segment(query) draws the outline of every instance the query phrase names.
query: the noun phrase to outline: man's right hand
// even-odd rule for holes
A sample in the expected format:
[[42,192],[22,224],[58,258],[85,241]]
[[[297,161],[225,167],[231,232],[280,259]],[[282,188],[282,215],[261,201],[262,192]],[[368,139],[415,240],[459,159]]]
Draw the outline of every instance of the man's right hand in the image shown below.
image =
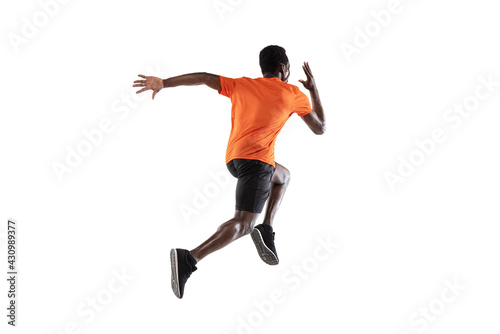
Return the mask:
[[160,78],[151,76],[147,76],[139,74],[139,78],[140,76],[146,80],[137,80],[133,82],[136,83],[132,86],[135,87],[145,87],[140,90],[136,92],[136,94],[141,93],[145,91],[150,89],[153,90],[152,98],[153,100],[155,96],[163,87],[163,80]]
[[304,62],[303,68],[306,75],[307,80],[306,81],[302,80],[298,80],[304,85],[304,87],[310,91],[316,89],[316,86],[315,81],[310,68],[308,62]]
[[315,81],[310,68],[308,62],[304,62],[303,68],[307,78],[307,81],[299,80],[304,86],[304,87],[310,91],[312,103],[312,108],[313,110],[309,113],[301,117],[312,131],[316,134],[320,135],[326,131],[325,123],[325,119],[322,105],[319,96]]

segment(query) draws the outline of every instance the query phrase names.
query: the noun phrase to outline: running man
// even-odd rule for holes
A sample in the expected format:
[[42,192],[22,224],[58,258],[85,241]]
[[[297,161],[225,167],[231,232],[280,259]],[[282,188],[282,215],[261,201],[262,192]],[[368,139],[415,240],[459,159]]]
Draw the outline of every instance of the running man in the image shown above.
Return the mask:
[[[325,118],[315,81],[308,63],[304,63],[303,68],[307,80],[299,80],[310,93],[312,101],[312,109],[308,98],[297,86],[288,84],[290,65],[284,48],[274,45],[265,47],[260,53],[259,61],[263,77],[254,79],[244,77],[235,79],[207,73],[191,73],[162,80],[158,77],[138,75],[144,79],[135,81],[133,87],[144,87],[136,93],[152,90],[152,99],[161,89],[184,85],[191,86],[203,84],[230,98],[232,103],[231,118],[232,125],[226,153],[226,164],[230,173],[237,178],[235,216],[222,224],[213,235],[197,247],[189,251],[185,249],[171,249],[172,288],[177,298],[183,298],[185,282],[197,268],[196,264],[208,255],[226,246],[241,237],[250,234],[260,257],[266,264],[275,265],[279,262],[274,243],[273,221],[290,180],[290,173],[288,169],[274,161],[274,147],[277,136],[288,119],[295,113],[302,118],[308,127],[316,134],[323,134],[325,130]],[[263,224],[254,225],[268,198]]]

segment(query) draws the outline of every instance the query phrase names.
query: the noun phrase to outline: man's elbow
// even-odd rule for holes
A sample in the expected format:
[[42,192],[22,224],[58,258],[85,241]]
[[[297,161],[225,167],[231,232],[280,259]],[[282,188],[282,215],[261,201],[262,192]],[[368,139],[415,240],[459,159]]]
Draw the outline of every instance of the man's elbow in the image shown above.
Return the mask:
[[325,133],[326,131],[326,125],[327,124],[323,123],[321,124],[315,129],[314,133],[317,135],[321,135]]

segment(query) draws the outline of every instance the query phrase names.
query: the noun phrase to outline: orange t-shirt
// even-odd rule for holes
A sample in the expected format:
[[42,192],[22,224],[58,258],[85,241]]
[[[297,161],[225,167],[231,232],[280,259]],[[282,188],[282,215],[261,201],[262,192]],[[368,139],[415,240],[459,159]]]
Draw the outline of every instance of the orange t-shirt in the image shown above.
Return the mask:
[[220,76],[221,90],[219,94],[229,97],[232,103],[231,118],[232,125],[226,153],[226,163],[236,158],[260,160],[275,167],[274,154],[274,147],[277,136],[286,122],[294,112],[302,117],[312,111],[308,97],[296,86],[282,81],[278,78],[258,78],[254,79],[245,77],[234,79]]

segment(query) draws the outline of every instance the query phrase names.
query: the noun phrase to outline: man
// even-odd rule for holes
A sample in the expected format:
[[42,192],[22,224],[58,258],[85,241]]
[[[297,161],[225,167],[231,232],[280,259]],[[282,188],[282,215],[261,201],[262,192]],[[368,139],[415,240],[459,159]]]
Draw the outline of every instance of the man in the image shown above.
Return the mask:
[[[178,76],[162,80],[156,77],[140,75],[144,80],[135,80],[133,87],[143,87],[137,93],[152,89],[152,99],[161,89],[183,85],[193,86],[203,84],[230,98],[232,103],[231,117],[232,127],[226,153],[226,162],[229,172],[238,179],[236,190],[236,204],[234,217],[222,224],[212,236],[193,250],[179,249],[171,249],[172,288],[178,299],[183,297],[185,283],[193,271],[197,270],[196,264],[209,254],[226,246],[244,235],[250,234],[260,257],[266,263],[272,265],[278,264],[278,258],[274,243],[273,221],[290,180],[290,173],[286,168],[274,161],[274,147],[277,135],[292,114],[297,113],[315,134],[323,134],[325,130],[325,119],[316,84],[308,63],[304,63],[303,67],[307,80],[299,80],[310,93],[312,100],[312,108],[306,95],[300,91],[298,87],[288,83],[290,65],[285,50],[281,47],[272,45],[265,48],[260,52],[259,61],[263,77],[254,79],[245,77],[234,79],[207,73],[195,73]],[[254,225],[268,198],[263,224]]]

